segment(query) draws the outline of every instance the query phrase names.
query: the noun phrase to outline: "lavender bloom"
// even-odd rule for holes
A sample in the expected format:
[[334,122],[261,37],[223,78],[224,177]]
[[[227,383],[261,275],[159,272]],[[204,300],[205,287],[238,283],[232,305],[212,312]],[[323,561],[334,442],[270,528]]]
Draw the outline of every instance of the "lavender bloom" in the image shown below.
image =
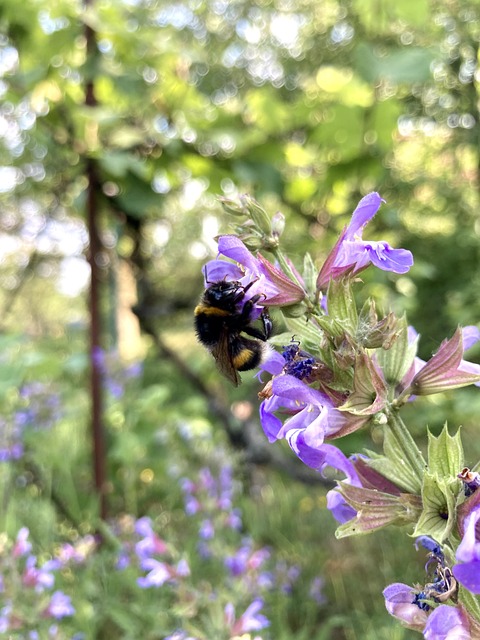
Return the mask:
[[229,512],[227,516],[226,525],[231,529],[239,531],[242,527],[243,522],[242,524],[241,509],[235,508]]
[[387,610],[390,614],[400,620],[409,627],[423,632],[428,617],[427,612],[414,604],[415,591],[410,586],[400,583],[394,583],[385,588],[383,593]]
[[135,546],[135,551],[139,559],[143,559],[151,556],[155,554],[163,554],[167,552],[167,546],[165,542],[155,534],[152,528],[151,519],[147,517],[142,517],[135,524],[135,531],[140,535],[144,536]]
[[477,504],[470,512],[465,519],[464,525],[463,538],[457,549],[456,555],[456,559],[462,563],[454,566],[452,570],[455,577],[466,589],[475,594],[480,594],[480,505]]
[[6,633],[10,628],[10,618],[12,611],[12,602],[7,602],[4,607],[0,611],[0,633]]
[[[323,463],[324,455],[321,450],[325,438],[334,435],[345,424],[346,416],[336,409],[327,395],[310,387],[302,381],[291,375],[280,375],[272,380],[272,396],[263,401],[260,408],[261,423],[268,440],[272,442],[281,438],[285,438],[296,455],[307,465],[316,468]],[[289,416],[282,425],[281,420],[274,414],[278,411],[284,412]]]
[[137,578],[137,584],[142,588],[159,587],[172,578],[172,568],[167,563],[161,562],[152,558],[147,558],[141,562],[142,569],[150,572],[144,577]]
[[199,536],[205,540],[209,540],[213,538],[215,534],[215,530],[212,522],[210,519],[206,519],[200,524]]
[[459,608],[446,605],[439,605],[429,616],[427,622],[423,631],[425,640],[471,640],[471,636],[468,621],[465,615]]
[[[327,467],[331,467],[345,474],[346,478],[343,482],[360,488],[362,484],[353,464],[339,449],[332,445],[323,445],[324,460],[321,466],[322,474]],[[345,500],[344,496],[336,489],[332,489],[327,494],[327,508],[331,511],[334,518],[341,524],[345,523],[356,516],[356,511]]]
[[325,604],[327,600],[324,594],[323,595],[323,590],[325,583],[324,579],[322,577],[318,576],[312,580],[309,591],[310,596],[318,605]]
[[242,615],[236,621],[235,616],[235,610],[232,603],[228,603],[225,608],[225,620],[227,625],[231,630],[231,636],[235,636],[262,629],[270,625],[269,621],[264,615],[259,613],[263,606],[263,600],[257,597],[249,606]]
[[29,556],[26,561],[25,568],[22,577],[22,583],[27,587],[33,588],[38,592],[42,592],[53,587],[55,579],[51,571],[58,569],[58,563],[55,561],[46,562],[41,568],[36,568],[37,558],[34,556]]
[[198,640],[192,636],[191,637],[188,633],[181,629],[177,629],[171,634],[165,637],[163,640]]
[[174,567],[166,563],[158,561],[152,558],[147,558],[141,561],[141,568],[149,572],[147,576],[138,578],[136,583],[142,588],[159,587],[168,581],[176,581],[176,579],[190,575],[190,570],[188,564],[185,560],[180,560],[176,567]]
[[75,615],[75,610],[71,603],[71,598],[62,592],[61,591],[57,591],[52,594],[51,599],[44,613],[45,616],[60,619],[64,617]]
[[321,290],[326,288],[331,278],[338,279],[348,272],[353,275],[358,273],[371,264],[383,270],[402,274],[408,272],[413,263],[413,258],[410,251],[402,249],[393,249],[386,241],[363,241],[362,236],[363,230],[367,223],[374,217],[383,201],[378,193],[372,192],[364,197],[359,203],[352,216],[350,223],[342,232],[339,239],[322,267],[317,280],[317,288]]
[[251,541],[247,540],[243,546],[239,548],[235,554],[226,558],[224,562],[225,566],[230,572],[232,576],[238,576],[244,574],[249,571],[255,571],[261,567],[270,556],[270,552],[267,548],[263,548],[253,551]]
[[29,536],[29,530],[27,527],[23,527],[18,531],[15,543],[13,549],[12,554],[14,558],[20,557],[28,554],[32,547],[31,543],[27,540]]

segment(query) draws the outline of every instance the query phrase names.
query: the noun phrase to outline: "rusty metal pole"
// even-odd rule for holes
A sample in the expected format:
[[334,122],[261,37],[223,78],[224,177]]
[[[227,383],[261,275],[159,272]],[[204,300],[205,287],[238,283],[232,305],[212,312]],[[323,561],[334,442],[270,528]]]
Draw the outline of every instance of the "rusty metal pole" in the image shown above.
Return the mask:
[[[89,235],[89,246],[88,259],[91,270],[90,293],[89,297],[90,319],[90,375],[91,397],[91,429],[93,449],[93,464],[95,487],[99,503],[99,515],[104,520],[107,514],[106,493],[105,441],[103,423],[103,376],[102,365],[101,330],[102,326],[100,305],[101,271],[99,260],[102,248],[98,222],[98,205],[97,201],[98,183],[95,164],[91,158],[87,156],[86,165],[87,189],[87,223]],[[87,68],[91,70],[93,66],[92,61],[96,54],[96,43],[95,34],[92,28],[86,23],[85,33],[87,52]],[[86,78],[85,93],[85,106],[94,108],[97,104],[94,92],[94,85],[93,76]],[[86,0],[85,7],[91,6],[91,0]]]

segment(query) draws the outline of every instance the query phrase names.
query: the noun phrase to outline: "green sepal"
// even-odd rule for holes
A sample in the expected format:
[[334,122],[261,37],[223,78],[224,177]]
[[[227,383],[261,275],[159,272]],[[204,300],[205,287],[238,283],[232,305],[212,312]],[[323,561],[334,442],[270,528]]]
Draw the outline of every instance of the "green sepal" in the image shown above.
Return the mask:
[[306,291],[312,296],[314,297],[316,293],[316,281],[318,270],[315,266],[310,254],[306,253],[304,257],[303,266],[303,270],[302,275],[304,282]]
[[447,425],[446,423],[441,433],[436,437],[428,430],[428,466],[429,472],[443,478],[457,478],[457,474],[464,468],[464,457],[463,448],[461,440],[460,428],[454,436],[449,436]]
[[373,415],[379,413],[385,407],[386,399],[386,388],[383,380],[373,361],[364,351],[360,351],[356,357],[353,382],[354,389],[348,399],[342,406],[337,408],[341,411],[347,411],[355,415]]
[[382,348],[386,350],[391,348],[394,342],[402,329],[397,327],[399,320],[392,311],[386,316],[379,321],[375,303],[372,299],[368,299],[364,304],[360,312],[358,322],[358,328],[356,337],[359,344],[365,348],[372,349]]
[[396,327],[397,335],[391,346],[388,350],[382,349],[375,350],[376,355],[383,372],[385,380],[387,384],[394,387],[401,382],[413,363],[417,350],[418,337],[409,344],[408,339],[408,326],[406,317],[405,315],[397,319]]
[[417,467],[413,464],[405,454],[404,449],[401,445],[395,432],[386,424],[384,431],[384,439],[383,444],[384,456],[379,456],[378,454],[367,452],[370,457],[369,466],[390,480],[395,484],[410,493],[420,495],[422,486]]
[[344,323],[340,320],[333,317],[327,316],[323,316],[316,318],[318,323],[328,336],[329,335],[332,339],[339,338],[343,338],[347,332]]
[[421,508],[419,498],[415,504],[414,497],[405,494],[395,495],[381,492],[375,489],[369,489],[362,487],[357,487],[340,481],[338,488],[348,504],[357,511],[356,517],[337,528],[335,534],[338,539],[354,535],[366,534],[393,524],[402,525],[416,521]]
[[347,278],[336,280],[331,278],[327,294],[327,299],[328,317],[335,319],[344,329],[349,335],[353,336],[356,334],[358,325],[358,316],[356,304],[353,294],[351,280]]
[[418,521],[413,534],[414,537],[425,535],[433,538],[441,544],[448,538],[456,522],[456,496],[458,492],[459,481],[450,479],[441,478],[429,472],[425,472],[423,481],[422,494],[423,511]]

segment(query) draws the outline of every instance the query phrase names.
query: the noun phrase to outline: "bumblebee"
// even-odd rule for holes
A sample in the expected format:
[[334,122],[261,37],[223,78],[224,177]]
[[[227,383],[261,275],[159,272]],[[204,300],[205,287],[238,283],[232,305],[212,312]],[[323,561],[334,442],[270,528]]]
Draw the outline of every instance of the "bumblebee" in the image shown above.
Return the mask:
[[253,285],[255,281],[250,283],[244,287],[240,282],[221,280],[208,286],[194,312],[194,321],[196,333],[199,340],[212,354],[221,373],[237,387],[241,381],[238,372],[252,369],[259,365],[267,347],[265,343],[271,334],[272,324],[266,309],[262,311],[260,318],[262,328],[252,327],[251,313],[256,303],[262,298],[262,294],[257,294],[242,304],[244,298],[249,288]]

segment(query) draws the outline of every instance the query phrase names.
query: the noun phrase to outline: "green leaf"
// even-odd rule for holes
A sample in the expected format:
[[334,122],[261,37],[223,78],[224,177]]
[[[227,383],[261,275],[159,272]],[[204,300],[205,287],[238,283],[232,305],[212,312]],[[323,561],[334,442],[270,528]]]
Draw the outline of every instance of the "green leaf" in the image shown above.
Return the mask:
[[406,83],[425,82],[431,77],[430,66],[435,57],[433,51],[421,48],[400,48],[392,50],[386,55],[377,53],[373,46],[363,42],[356,47],[355,54],[357,70],[364,79],[369,82],[378,82],[384,80],[388,80],[396,84]]

